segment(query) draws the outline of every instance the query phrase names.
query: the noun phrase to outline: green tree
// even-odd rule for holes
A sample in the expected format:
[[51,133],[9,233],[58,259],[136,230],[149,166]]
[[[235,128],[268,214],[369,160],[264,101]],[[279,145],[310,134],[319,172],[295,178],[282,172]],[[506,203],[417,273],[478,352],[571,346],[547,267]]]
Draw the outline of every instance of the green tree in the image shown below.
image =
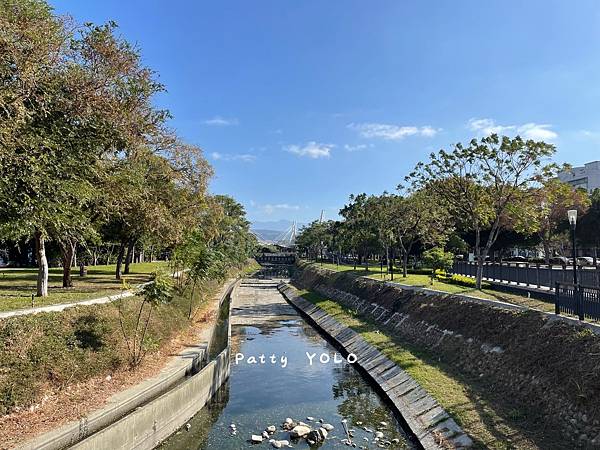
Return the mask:
[[407,278],[408,259],[413,247],[419,242],[425,246],[443,245],[453,230],[453,223],[447,210],[434,194],[424,189],[419,189],[406,196],[395,196],[393,204],[394,218],[393,229],[397,245],[401,252],[402,260],[403,276]]
[[589,208],[589,197],[586,191],[575,189],[570,185],[555,178],[550,178],[541,187],[537,188],[526,199],[525,207],[519,207],[513,215],[513,227],[519,232],[538,235],[543,247],[545,261],[548,265],[554,252],[553,243],[560,238],[564,229],[564,225],[567,221],[567,210],[572,209],[577,209],[581,215]]
[[426,266],[432,269],[431,278],[431,283],[432,285],[437,275],[437,271],[446,271],[452,268],[453,260],[453,254],[449,252],[446,252],[443,248],[439,247],[435,247],[428,250],[423,253],[423,261]]
[[355,262],[355,270],[356,268],[356,263],[361,264],[364,257],[366,264],[365,269],[368,270],[368,258],[370,249],[376,241],[377,237],[371,221],[370,212],[368,206],[368,198],[366,194],[362,193],[357,195],[351,195],[349,204],[345,205],[339,212],[341,216],[345,219],[346,231],[350,245],[356,255]]
[[[151,72],[141,65],[139,55],[129,44],[113,35],[114,25],[79,27],[77,33],[61,17],[53,16],[50,9],[44,2],[3,0],[0,6],[0,48],[11,50],[2,54],[0,72],[9,82],[2,86],[0,112],[0,135],[3,143],[0,153],[0,230],[11,239],[34,238],[39,269],[37,295],[48,295],[48,265],[46,255],[46,241],[53,238],[59,241],[64,251],[72,249],[71,241],[87,234],[89,226],[88,207],[96,192],[94,188],[101,166],[99,162],[106,156],[126,149],[153,133],[166,117],[166,113],[154,109],[151,104],[151,96],[163,87],[153,81]],[[64,274],[64,284],[70,284],[70,274]],[[67,263],[71,258],[66,253],[63,258]]]
[[595,257],[598,258],[597,251],[600,246],[600,189],[595,189],[590,196],[590,206],[583,216],[579,220],[577,225],[579,238],[582,244],[595,249]]
[[153,310],[157,305],[170,303],[173,297],[173,279],[168,275],[161,272],[153,273],[152,281],[138,290],[136,299],[139,299],[139,306],[134,309],[135,314],[130,316],[121,299],[117,304],[118,309],[121,331],[127,347],[130,359],[129,363],[133,369],[139,366],[146,354],[147,350],[145,346],[147,333]]
[[[535,185],[544,182],[550,176],[554,166],[544,164],[544,160],[554,154],[556,148],[550,144],[519,138],[499,137],[495,134],[478,140],[474,139],[466,146],[457,143],[451,152],[441,151],[431,154],[429,163],[419,163],[414,170],[406,179],[412,183],[413,188],[429,188],[447,206],[451,214],[459,220],[465,228],[473,230],[475,234],[475,254],[477,265],[476,288],[481,288],[484,261],[502,229],[506,226],[509,207],[513,212],[522,208]],[[484,230],[490,230],[487,239],[482,243],[481,235]]]

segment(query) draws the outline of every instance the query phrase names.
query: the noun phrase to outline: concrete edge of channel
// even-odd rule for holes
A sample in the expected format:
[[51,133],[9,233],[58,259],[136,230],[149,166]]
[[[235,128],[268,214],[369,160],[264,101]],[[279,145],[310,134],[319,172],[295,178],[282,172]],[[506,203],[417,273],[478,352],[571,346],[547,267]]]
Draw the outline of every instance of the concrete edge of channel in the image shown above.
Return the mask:
[[[425,450],[433,450],[453,448],[457,449],[470,448],[473,444],[471,439],[439,404],[407,373],[361,337],[358,333],[335,320],[321,309],[298,295],[296,289],[287,283],[282,283],[277,287],[281,294],[315,326],[346,352],[355,354],[359,357],[356,363],[381,390],[407,424],[409,430]],[[366,359],[361,359],[360,354],[367,355]]]
[[[17,447],[17,450],[57,450],[69,447],[84,440],[115,423],[153,400],[158,398],[173,389],[183,379],[198,372],[199,368],[208,355],[208,347],[214,330],[212,326],[199,334],[198,345],[194,348],[186,351],[177,356],[157,375],[112,396],[104,407],[93,411],[77,420],[72,421],[62,426],[39,435]],[[219,307],[233,291],[241,279],[230,279],[223,286],[215,297],[219,298]]]

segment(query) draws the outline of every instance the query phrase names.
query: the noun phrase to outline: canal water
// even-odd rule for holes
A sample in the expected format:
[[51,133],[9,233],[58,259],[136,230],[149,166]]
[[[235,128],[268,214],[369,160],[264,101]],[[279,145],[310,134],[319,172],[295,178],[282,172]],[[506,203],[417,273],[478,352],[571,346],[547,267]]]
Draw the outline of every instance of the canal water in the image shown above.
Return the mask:
[[[191,420],[189,430],[182,429],[162,444],[161,449],[217,449],[272,448],[268,441],[254,447],[249,441],[252,434],[260,435],[267,426],[275,425],[278,431],[270,437],[277,440],[288,439],[289,433],[281,430],[281,424],[287,417],[318,427],[320,418],[335,427],[321,448],[348,448],[340,441],[346,437],[341,421],[346,418],[350,429],[354,430],[353,442],[360,448],[380,448],[373,433],[379,429],[384,433],[383,441],[400,440],[384,448],[415,448],[406,436],[391,410],[355,369],[325,340],[297,315],[294,319],[271,320],[254,326],[240,325],[232,327],[232,369],[230,379],[219,391],[212,401]],[[303,440],[290,443],[295,449],[309,448],[307,443]],[[230,424],[235,424],[237,432],[231,433]],[[314,356],[311,364],[307,353]],[[251,357],[256,358],[257,363],[253,365]],[[264,365],[259,361],[264,354]]]

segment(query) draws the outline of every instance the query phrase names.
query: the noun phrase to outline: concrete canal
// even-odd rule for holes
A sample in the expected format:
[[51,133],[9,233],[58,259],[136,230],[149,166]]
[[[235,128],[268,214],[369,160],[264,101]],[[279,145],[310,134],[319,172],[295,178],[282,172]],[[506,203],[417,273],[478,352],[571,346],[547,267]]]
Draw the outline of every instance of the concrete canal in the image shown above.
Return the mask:
[[262,274],[260,277],[244,280],[232,296],[232,367],[230,379],[218,392],[210,403],[205,407],[183,428],[162,444],[161,449],[236,449],[253,447],[250,441],[252,435],[261,435],[268,426],[273,425],[277,428],[259,447],[271,448],[270,439],[289,440],[293,448],[310,448],[305,440],[291,441],[289,432],[282,429],[282,424],[286,418],[304,422],[317,429],[321,421],[334,427],[320,448],[347,448],[342,440],[347,437],[341,421],[346,418],[349,429],[353,430],[353,440],[357,448],[415,448],[405,433],[391,410],[356,370],[287,303],[277,289],[278,280]]

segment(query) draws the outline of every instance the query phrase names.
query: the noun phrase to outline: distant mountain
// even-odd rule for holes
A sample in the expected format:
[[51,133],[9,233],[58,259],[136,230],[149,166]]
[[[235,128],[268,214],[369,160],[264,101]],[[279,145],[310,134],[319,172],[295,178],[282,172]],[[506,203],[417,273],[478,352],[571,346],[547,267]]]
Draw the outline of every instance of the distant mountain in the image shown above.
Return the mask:
[[252,229],[252,230],[258,237],[264,241],[275,241],[282,233],[282,231],[274,230]]

